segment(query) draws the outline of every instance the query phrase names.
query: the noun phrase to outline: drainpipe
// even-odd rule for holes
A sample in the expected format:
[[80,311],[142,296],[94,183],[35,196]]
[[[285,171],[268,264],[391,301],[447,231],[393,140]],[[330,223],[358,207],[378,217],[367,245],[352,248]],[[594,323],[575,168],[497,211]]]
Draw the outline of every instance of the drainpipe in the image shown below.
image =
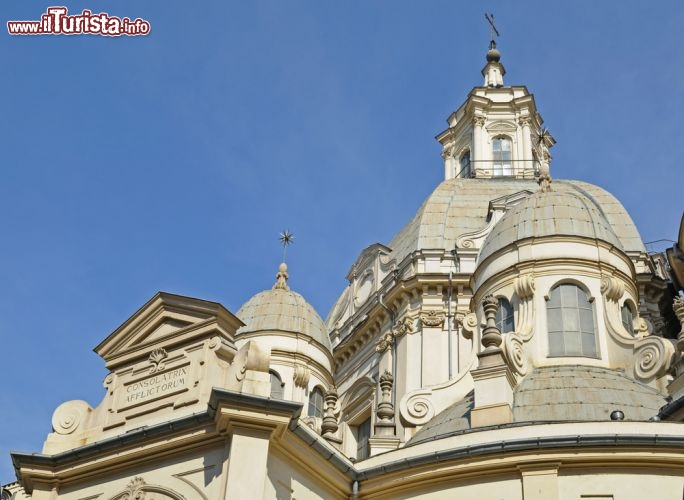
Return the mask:
[[357,479],[352,482],[352,491],[351,495],[350,500],[358,500],[359,487],[359,483]]
[[[452,357],[452,311],[451,307],[453,290],[452,281],[453,274],[450,268],[449,275],[448,302],[447,308],[448,307],[447,319],[448,323],[448,376],[450,381],[452,377],[452,366],[453,362]],[[456,272],[460,272],[460,260],[458,256],[456,246],[450,252],[454,260],[454,264],[456,268]]]

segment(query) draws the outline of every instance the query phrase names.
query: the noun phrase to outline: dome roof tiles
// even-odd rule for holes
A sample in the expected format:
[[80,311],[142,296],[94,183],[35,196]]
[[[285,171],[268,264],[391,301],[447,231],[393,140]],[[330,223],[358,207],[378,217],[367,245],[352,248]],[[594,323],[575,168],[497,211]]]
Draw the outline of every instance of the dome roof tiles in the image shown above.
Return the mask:
[[479,260],[482,261],[496,251],[514,242],[528,238],[538,238],[561,235],[581,237],[605,241],[621,249],[624,248],[607,219],[597,204],[582,193],[575,190],[560,189],[546,192],[539,191],[512,207],[492,229],[481,250]]
[[246,302],[236,314],[246,325],[238,330],[237,335],[259,332],[278,331],[306,335],[319,343],[331,352],[331,345],[324,322],[312,306],[299,294],[288,289],[276,289],[259,292]]

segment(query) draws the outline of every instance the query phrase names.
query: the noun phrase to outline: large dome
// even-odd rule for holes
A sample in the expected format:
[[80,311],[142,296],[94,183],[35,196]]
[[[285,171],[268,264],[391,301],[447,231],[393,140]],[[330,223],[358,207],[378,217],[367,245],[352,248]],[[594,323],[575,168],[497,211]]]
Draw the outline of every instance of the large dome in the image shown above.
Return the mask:
[[268,290],[258,293],[248,300],[238,311],[237,316],[246,324],[237,331],[237,336],[258,332],[284,332],[305,335],[322,345],[326,350],[331,351],[331,345],[324,322],[312,306],[299,294],[287,288],[279,288],[277,284],[272,290]]
[[549,236],[574,236],[604,241],[622,250],[625,248],[613,230],[610,223],[596,202],[584,194],[564,188],[546,192],[539,191],[512,207],[493,228],[482,247],[479,258],[481,262],[498,250],[520,240],[528,238],[541,238]]
[[[454,249],[458,237],[465,233],[481,230],[486,226],[490,202],[498,198],[524,191],[535,192],[539,189],[536,180],[510,179],[470,179],[452,178],[441,183],[424,202],[414,217],[394,238],[389,245],[392,250],[392,256],[398,264],[408,255],[417,250],[426,249]],[[597,210],[605,220],[625,251],[645,252],[641,238],[631,218],[622,205],[615,197],[600,187],[585,182],[554,180],[552,192],[573,193],[589,201],[589,205]]]

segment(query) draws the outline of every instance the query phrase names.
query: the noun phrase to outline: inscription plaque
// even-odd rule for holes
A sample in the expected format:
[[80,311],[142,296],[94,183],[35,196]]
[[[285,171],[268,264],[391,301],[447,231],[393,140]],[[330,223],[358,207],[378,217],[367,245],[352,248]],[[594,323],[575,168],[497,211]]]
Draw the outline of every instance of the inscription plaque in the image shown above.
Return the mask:
[[161,398],[184,391],[188,388],[189,376],[189,366],[184,366],[148,377],[140,379],[124,384],[123,393],[119,400],[122,407],[125,408],[142,404]]

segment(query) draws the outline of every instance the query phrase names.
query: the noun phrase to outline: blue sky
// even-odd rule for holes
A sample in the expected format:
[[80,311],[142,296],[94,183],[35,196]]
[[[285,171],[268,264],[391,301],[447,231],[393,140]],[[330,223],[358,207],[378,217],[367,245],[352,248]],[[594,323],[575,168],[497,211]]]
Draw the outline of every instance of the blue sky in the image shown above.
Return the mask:
[[[365,245],[389,242],[443,178],[440,148],[434,138],[473,86],[480,85],[489,33],[482,13],[494,11],[502,36],[499,42],[507,83],[527,85],[557,142],[550,171],[555,178],[586,180],[608,189],[624,203],[646,241],[675,238],[682,213],[681,116],[684,111],[684,63],[680,48],[684,6],[679,1],[564,2],[342,1],[274,1],[189,3],[90,0],[65,3],[71,13],[87,10],[149,20],[152,34],[143,37],[57,36],[19,37],[1,33],[0,202],[0,334],[3,345],[0,420],[0,483],[14,480],[8,450],[41,451],[53,410],[64,400],[85,399],[95,407],[103,395],[104,364],[91,349],[159,290],[215,300],[235,313],[250,296],[272,285],[282,251],[277,239],[282,228],[292,229],[297,240],[288,252],[292,288],[303,294],[323,317],[345,285],[345,274]],[[7,0],[0,5],[1,21],[38,19],[53,3]]]

